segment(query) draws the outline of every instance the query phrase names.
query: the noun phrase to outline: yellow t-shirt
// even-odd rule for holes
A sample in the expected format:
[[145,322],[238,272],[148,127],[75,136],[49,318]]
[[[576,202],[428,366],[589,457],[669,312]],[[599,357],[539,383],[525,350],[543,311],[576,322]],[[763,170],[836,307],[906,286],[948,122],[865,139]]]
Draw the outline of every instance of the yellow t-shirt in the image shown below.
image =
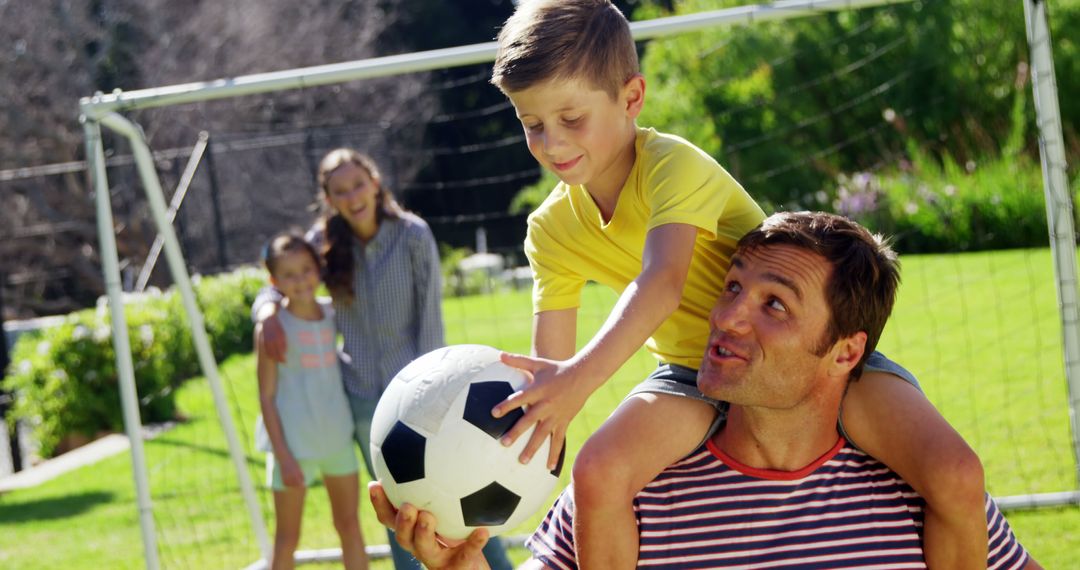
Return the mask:
[[746,192],[713,158],[682,138],[639,127],[635,144],[636,158],[609,222],[604,223],[598,207],[583,186],[559,183],[539,208],[529,216],[525,250],[534,274],[533,304],[535,312],[579,307],[581,289],[590,280],[610,287],[620,294],[641,272],[645,237],[650,229],[669,223],[685,223],[699,228],[694,251],[680,306],[646,341],[646,348],[662,362],[698,368],[703,357],[709,333],[708,316],[721,291],[738,239],[765,219],[763,211]]

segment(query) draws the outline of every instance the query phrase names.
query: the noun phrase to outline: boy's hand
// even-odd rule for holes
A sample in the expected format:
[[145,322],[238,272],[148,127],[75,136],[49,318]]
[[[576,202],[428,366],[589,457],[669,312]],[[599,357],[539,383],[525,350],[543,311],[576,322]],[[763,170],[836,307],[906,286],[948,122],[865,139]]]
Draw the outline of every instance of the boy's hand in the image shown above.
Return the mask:
[[302,487],[304,484],[304,476],[299,464],[291,454],[288,454],[284,457],[278,457],[279,467],[281,471],[283,484],[288,487]]
[[272,361],[284,363],[287,347],[285,333],[278,317],[276,313],[268,316],[257,323],[255,329],[255,337],[258,351],[271,359]]
[[513,394],[495,407],[492,411],[493,416],[498,418],[517,408],[527,407],[524,416],[502,437],[502,443],[508,446],[535,425],[535,429],[518,459],[523,463],[527,463],[541,446],[545,439],[551,438],[547,464],[549,469],[554,469],[560,455],[569,423],[581,410],[589,394],[583,383],[576,378],[578,371],[570,361],[557,361],[505,353],[501,353],[501,362],[532,374],[532,380],[528,386]]
[[463,541],[449,541],[437,537],[434,531],[436,521],[434,515],[426,511],[420,511],[406,502],[400,510],[395,509],[386,496],[380,482],[372,480],[369,484],[369,496],[380,522],[395,531],[395,538],[403,548],[414,555],[425,567],[433,570],[452,569],[472,569],[481,570],[489,568],[481,551],[489,538],[486,529],[476,529]]

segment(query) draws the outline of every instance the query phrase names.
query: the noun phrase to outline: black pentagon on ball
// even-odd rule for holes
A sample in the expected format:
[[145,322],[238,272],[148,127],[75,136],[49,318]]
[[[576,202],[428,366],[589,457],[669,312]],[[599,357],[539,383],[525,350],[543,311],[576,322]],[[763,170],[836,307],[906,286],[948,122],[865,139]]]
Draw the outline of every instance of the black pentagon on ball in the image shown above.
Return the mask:
[[484,526],[497,526],[505,523],[514,512],[522,497],[495,482],[493,482],[482,489],[465,497],[460,500],[461,511],[465,525],[473,527]]
[[426,438],[412,429],[401,421],[397,421],[386,437],[381,446],[382,454],[392,478],[396,483],[401,484],[421,479],[425,476],[424,465]]
[[491,411],[496,405],[511,395],[515,390],[508,381],[486,381],[469,384],[463,417],[468,422],[495,439],[501,438],[524,414],[520,407],[499,418],[492,416]]

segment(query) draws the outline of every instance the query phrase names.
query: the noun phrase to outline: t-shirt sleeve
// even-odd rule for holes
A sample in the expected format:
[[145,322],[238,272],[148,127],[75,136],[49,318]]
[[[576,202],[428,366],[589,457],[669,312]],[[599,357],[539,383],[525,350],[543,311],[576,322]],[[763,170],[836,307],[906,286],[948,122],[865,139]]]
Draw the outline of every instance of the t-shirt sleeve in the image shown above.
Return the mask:
[[567,570],[577,570],[572,523],[574,507],[571,492],[567,488],[557,499],[544,520],[537,529],[526,541],[525,545],[536,560],[542,562],[546,567]]
[[986,507],[989,544],[987,568],[991,568],[999,570],[1018,570],[1024,568],[1030,558],[1027,552],[1014,535],[1009,524],[1002,514],[993,498],[987,493],[986,498]]
[[704,231],[710,240],[716,238],[718,221],[731,215],[728,211],[733,197],[745,195],[744,190],[727,172],[710,158],[694,148],[687,146],[675,146],[657,160],[646,172],[642,187],[647,194],[646,199],[652,209],[646,230],[670,223],[681,223],[695,226]]
[[586,281],[560,261],[560,253],[566,246],[556,239],[535,220],[530,219],[524,248],[533,276],[533,309],[535,314],[544,311],[577,308],[580,303],[580,294]]

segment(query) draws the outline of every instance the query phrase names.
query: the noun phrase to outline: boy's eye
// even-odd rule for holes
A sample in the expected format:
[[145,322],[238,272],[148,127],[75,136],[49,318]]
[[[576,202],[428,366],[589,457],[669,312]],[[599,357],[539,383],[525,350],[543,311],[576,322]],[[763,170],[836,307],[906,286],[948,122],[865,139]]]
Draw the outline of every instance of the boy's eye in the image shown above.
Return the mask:
[[563,120],[564,123],[571,126],[577,124],[582,120],[583,116],[578,116],[574,117],[564,117]]
[[741,286],[738,282],[734,281],[730,281],[724,285],[724,292],[733,294],[741,291]]
[[772,298],[766,303],[771,309],[783,312],[787,312],[788,310],[785,304],[776,298]]
[[524,124],[524,128],[530,132],[539,132],[543,130],[543,123],[535,123],[533,124]]

